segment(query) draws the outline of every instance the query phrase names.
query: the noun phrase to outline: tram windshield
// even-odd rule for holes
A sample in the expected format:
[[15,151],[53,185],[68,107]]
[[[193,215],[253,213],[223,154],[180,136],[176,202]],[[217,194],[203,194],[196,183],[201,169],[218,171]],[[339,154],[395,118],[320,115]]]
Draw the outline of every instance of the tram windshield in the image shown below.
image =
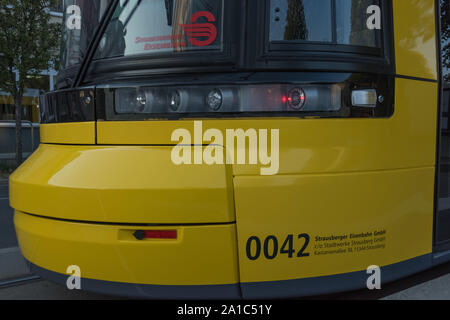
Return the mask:
[[186,0],[182,1],[170,0],[128,0],[120,2],[99,45],[96,58],[108,58],[141,54],[162,54],[204,50],[221,50],[222,44],[222,12],[223,0]]
[[[94,59],[101,59],[142,54],[151,54],[155,55],[190,51],[211,50],[220,51],[222,47],[222,16],[223,0],[120,0],[97,49]],[[81,63],[89,44],[102,16],[111,0],[65,0],[65,18],[66,24],[62,55],[62,67],[65,68]]]
[[[240,23],[238,14],[226,18],[224,7],[235,0],[120,0],[96,51],[94,59],[104,59],[124,56],[143,55],[155,56],[200,51],[221,51],[225,42],[230,42],[232,39],[224,39],[224,22],[236,25]],[[266,30],[270,43],[325,44],[377,48],[381,47],[381,33],[375,22],[372,28],[368,28],[368,12],[376,14],[371,7],[379,7],[380,0],[260,0],[267,4]],[[62,67],[66,68],[81,62],[100,20],[111,0],[64,0],[66,25],[62,56]],[[240,29],[241,37],[248,37],[247,30]]]

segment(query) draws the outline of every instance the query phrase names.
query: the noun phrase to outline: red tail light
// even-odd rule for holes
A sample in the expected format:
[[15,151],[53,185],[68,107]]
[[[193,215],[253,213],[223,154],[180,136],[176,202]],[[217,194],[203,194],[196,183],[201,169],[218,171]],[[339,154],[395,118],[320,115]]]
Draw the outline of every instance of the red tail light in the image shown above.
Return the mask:
[[134,233],[135,238],[139,240],[150,239],[177,239],[177,230],[139,230]]
[[151,230],[149,231],[145,231],[145,238],[150,239],[177,239],[177,231],[175,230]]

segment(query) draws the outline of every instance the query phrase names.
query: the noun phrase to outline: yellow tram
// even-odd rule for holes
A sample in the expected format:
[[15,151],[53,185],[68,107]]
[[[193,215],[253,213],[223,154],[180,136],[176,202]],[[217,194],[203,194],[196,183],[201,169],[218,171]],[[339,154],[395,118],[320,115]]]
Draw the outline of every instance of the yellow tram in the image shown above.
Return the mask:
[[366,287],[368,266],[380,266],[382,283],[405,277],[450,260],[450,223],[448,121],[448,69],[440,60],[449,44],[440,21],[449,17],[446,1],[415,0],[66,0],[62,62],[57,91],[41,96],[41,146],[10,178],[10,202],[15,211],[15,225],[20,247],[32,270],[45,278],[65,284],[72,266],[79,267],[82,289],[113,294],[162,299],[229,299],[284,298],[344,291]]

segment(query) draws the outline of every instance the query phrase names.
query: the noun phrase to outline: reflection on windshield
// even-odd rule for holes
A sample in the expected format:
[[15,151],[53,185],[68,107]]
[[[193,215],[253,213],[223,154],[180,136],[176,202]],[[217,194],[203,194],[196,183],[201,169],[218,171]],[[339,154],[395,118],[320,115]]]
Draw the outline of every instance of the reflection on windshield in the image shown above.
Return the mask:
[[64,0],[64,20],[67,24],[72,17],[77,15],[76,9],[80,11],[81,19],[80,28],[69,28],[66,24],[64,27],[64,32],[63,41],[61,49],[61,65],[62,69],[81,63],[87,50],[87,48],[93,36],[101,18],[111,0]]
[[332,40],[331,11],[331,1],[315,0],[271,0],[271,6],[273,15],[271,21],[271,40],[303,40],[328,42]]
[[336,0],[334,9],[332,0],[270,0],[270,41],[307,41],[354,45],[371,47],[375,47],[379,45],[379,41],[376,30],[369,30],[366,26],[367,8],[371,5],[380,3],[376,0]]
[[367,8],[374,4],[379,4],[379,1],[369,0],[360,0],[356,1],[342,0],[336,0],[336,12],[337,34],[337,44],[345,44],[372,47],[377,46],[377,39],[376,37],[377,31],[367,29]]
[[222,28],[222,13],[223,1],[219,0],[126,0],[120,2],[100,43],[95,58],[97,59],[138,54],[156,54],[203,50],[221,50],[222,46],[221,32]]
[[450,2],[447,0],[441,0],[441,28],[442,54],[443,72],[443,76],[445,81],[450,82]]

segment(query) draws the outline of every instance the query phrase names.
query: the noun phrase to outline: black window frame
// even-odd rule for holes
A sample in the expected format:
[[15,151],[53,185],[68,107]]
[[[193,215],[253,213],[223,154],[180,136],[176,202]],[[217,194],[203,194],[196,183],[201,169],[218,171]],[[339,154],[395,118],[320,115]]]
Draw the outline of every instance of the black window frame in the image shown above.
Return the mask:
[[[270,0],[249,0],[249,6],[247,16],[247,27],[249,31],[248,39],[255,39],[254,41],[246,43],[247,53],[246,61],[247,65],[254,69],[260,69],[324,71],[363,72],[395,74],[393,22],[393,0],[379,0],[382,12],[382,31],[381,48],[376,48],[343,44],[339,44],[310,41],[270,41]],[[331,0],[334,9],[336,1]],[[335,21],[335,12],[333,13]]]

